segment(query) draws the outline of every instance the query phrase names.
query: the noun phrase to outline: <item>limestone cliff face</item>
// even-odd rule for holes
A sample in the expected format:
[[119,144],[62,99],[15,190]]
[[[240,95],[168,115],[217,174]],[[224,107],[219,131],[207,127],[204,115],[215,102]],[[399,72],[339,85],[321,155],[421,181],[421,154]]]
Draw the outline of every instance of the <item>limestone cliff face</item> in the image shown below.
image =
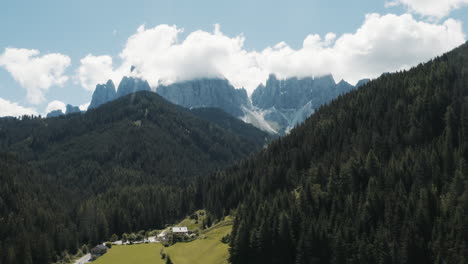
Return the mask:
[[266,109],[274,107],[277,109],[299,109],[313,99],[318,104],[333,96],[338,92],[336,83],[331,75],[327,75],[319,78],[310,78],[310,77],[301,79],[295,78],[291,78],[283,80],[278,80],[275,75],[270,75],[265,85],[261,85],[256,89],[252,95],[252,101],[253,105],[262,109]]
[[346,93],[355,87],[344,81],[336,83],[331,74],[315,78],[308,77],[303,79],[293,78],[282,80],[278,80],[275,75],[270,75],[265,85],[259,85],[252,95],[252,102],[253,106],[265,112],[264,119],[281,134],[288,131],[298,124],[302,122],[313,113],[315,109],[337,97],[341,94]]
[[96,108],[103,104],[113,100],[116,98],[116,92],[114,83],[110,80],[105,84],[98,84],[92,96],[92,99],[90,104],[88,108],[91,109]]
[[249,107],[249,100],[246,91],[243,89],[235,89],[226,79],[200,79],[196,80],[188,81],[173,84],[166,86],[159,86],[156,92],[169,101],[176,104],[189,108],[214,107],[223,109],[226,112],[236,117],[240,117],[244,114],[241,107]]
[[147,81],[138,78],[130,77],[123,77],[118,87],[116,96],[117,98],[133,93],[140,91],[151,91],[151,89]]

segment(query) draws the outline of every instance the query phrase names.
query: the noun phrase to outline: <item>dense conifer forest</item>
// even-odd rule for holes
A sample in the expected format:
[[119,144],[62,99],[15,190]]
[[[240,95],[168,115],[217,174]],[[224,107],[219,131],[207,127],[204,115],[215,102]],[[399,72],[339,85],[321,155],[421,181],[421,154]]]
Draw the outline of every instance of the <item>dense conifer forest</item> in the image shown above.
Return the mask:
[[320,109],[302,125],[294,130],[287,136],[276,141],[256,156],[218,174],[207,182],[206,207],[220,217],[236,208],[236,217],[232,235],[230,257],[231,263],[425,263],[468,263],[468,43],[451,52],[412,69],[394,74],[386,74],[355,91],[342,96]]
[[[58,260],[65,251],[73,255],[83,244],[93,245],[106,239],[111,235],[163,227],[202,207],[200,203],[195,206],[195,179],[205,177],[262,148],[271,137],[267,134],[250,126],[240,130],[236,125],[246,126],[235,118],[213,109],[199,112],[206,112],[202,120],[190,111],[167,102],[155,93],[140,92],[112,102],[87,112],[46,119],[24,116],[21,120],[7,117],[0,120],[0,263],[48,263]],[[217,123],[208,121],[212,116],[216,117]]]

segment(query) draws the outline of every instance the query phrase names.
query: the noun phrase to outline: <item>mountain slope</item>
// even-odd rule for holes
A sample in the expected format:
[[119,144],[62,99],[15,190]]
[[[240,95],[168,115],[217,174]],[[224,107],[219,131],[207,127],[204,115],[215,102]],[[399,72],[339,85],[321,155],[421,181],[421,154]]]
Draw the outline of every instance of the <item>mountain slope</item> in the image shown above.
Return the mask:
[[73,236],[76,231],[76,227],[68,214],[68,204],[59,201],[66,200],[66,191],[55,184],[23,162],[16,155],[0,153],[0,263],[51,263],[54,250],[61,252],[66,250],[72,254],[76,253],[77,248]]
[[244,122],[228,114],[221,109],[217,108],[195,108],[190,111],[197,116],[208,121],[212,122],[225,129],[248,140],[256,145],[264,145],[268,143],[273,137],[272,135],[265,132],[257,128],[250,124]]
[[[205,175],[217,168],[222,167],[262,147],[264,142],[251,142],[230,132],[193,115],[189,111],[171,104],[152,92],[142,92],[118,99],[81,115],[53,119],[16,121],[9,124],[0,124],[6,136],[1,141],[10,143],[9,150],[17,152],[46,172],[57,176],[57,180],[69,186],[78,186],[85,189],[89,187],[93,189],[108,188],[115,184],[135,184],[141,181],[149,183],[169,178],[181,178]],[[114,172],[122,169],[136,172],[140,178],[128,179],[125,172],[122,176]],[[83,169],[77,171],[76,166]],[[198,164],[205,164],[202,168]]]
[[232,235],[230,262],[235,263],[462,263],[468,258],[468,231],[466,224],[468,213],[468,43],[451,52],[409,71],[385,75],[333,101],[328,105],[320,108],[302,125],[285,137],[273,142],[266,150],[207,181],[217,183],[206,190],[208,197],[217,197],[205,201],[206,207],[220,216],[234,208],[238,208]]
[[[82,244],[93,246],[115,233],[133,232],[145,229],[164,228],[165,224],[174,222],[202,205],[197,199],[195,182],[196,178],[203,178],[262,148],[265,143],[256,136],[259,131],[239,136],[234,129],[223,128],[193,114],[188,110],[172,104],[153,92],[138,92],[118,99],[81,114],[75,114],[46,119],[25,117],[21,120],[10,118],[0,118],[0,210],[0,263],[47,263],[56,262],[70,254],[75,254]],[[218,121],[223,122],[223,116]]]

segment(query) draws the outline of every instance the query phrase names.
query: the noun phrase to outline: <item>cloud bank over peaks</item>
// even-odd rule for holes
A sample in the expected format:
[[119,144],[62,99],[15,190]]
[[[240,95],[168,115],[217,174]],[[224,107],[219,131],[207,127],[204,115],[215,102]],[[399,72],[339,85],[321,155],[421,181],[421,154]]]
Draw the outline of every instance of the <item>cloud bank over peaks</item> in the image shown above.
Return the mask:
[[104,83],[108,80],[113,78],[115,74],[112,66],[113,62],[112,57],[104,55],[105,56],[94,56],[90,54],[80,60],[80,66],[77,71],[77,77],[83,88],[89,91],[93,91],[97,84]]
[[64,75],[65,69],[70,65],[71,61],[69,57],[58,53],[51,53],[40,56],[40,52],[38,50],[30,49],[6,48],[4,53],[0,54],[0,66],[6,69],[21,86],[27,90],[27,101],[33,104],[38,104],[44,102],[45,99],[44,94],[51,86],[62,86],[67,82],[68,77]]
[[[82,87],[89,89],[99,83],[103,83],[110,77],[117,86],[124,75],[145,78],[154,89],[159,83],[167,85],[175,82],[201,78],[228,78],[237,88],[247,85],[254,86],[258,85],[258,79],[259,69],[255,64],[254,54],[249,53],[243,49],[244,39],[242,35],[231,38],[222,34],[218,25],[212,33],[199,30],[191,33],[180,43],[178,37],[184,31],[176,26],[162,25],[147,29],[143,25],[138,28],[136,33],[130,37],[120,55],[123,64],[116,68],[112,68],[112,59],[107,56],[97,56],[89,55],[81,61],[81,65],[78,71]],[[135,66],[136,70],[130,73],[131,66]],[[90,77],[88,72],[97,73]],[[250,84],[248,80],[256,80]]]
[[[259,51],[249,51],[244,47],[245,37],[241,35],[230,37],[221,32],[219,25],[215,25],[213,32],[199,30],[189,33],[184,40],[178,39],[184,30],[174,25],[159,25],[149,29],[143,25],[139,27],[136,33],[130,37],[120,55],[122,62],[117,68],[109,55],[96,56],[89,55],[82,59],[78,72],[78,77],[84,89],[91,90],[99,83],[103,83],[110,78],[117,86],[124,74],[147,79],[154,90],[161,83],[166,85],[175,82],[200,78],[209,78],[216,77],[228,79],[236,88],[244,87],[250,93],[272,73],[280,78],[297,77],[311,77],[332,73],[336,80],[344,79],[352,83],[364,78],[374,78],[385,72],[390,72],[409,68],[461,45],[465,40],[461,22],[451,19],[441,22],[433,23],[415,20],[411,14],[397,15],[389,14],[385,15],[367,14],[363,23],[354,33],[349,33],[338,36],[331,32],[322,37],[314,34],[306,36],[300,49],[295,49],[283,42]],[[130,74],[132,64],[137,68]]]
[[389,7],[402,5],[409,9],[410,12],[416,13],[421,15],[440,19],[449,15],[451,11],[458,9],[465,5],[468,5],[468,0],[395,0],[386,2],[385,6]]

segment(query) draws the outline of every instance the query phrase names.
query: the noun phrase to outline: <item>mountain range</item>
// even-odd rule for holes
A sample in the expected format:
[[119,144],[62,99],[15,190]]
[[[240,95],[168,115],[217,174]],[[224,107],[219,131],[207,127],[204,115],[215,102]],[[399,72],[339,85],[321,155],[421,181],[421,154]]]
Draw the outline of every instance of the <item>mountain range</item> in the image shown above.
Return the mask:
[[[327,75],[315,78],[310,77],[301,79],[295,78],[291,78],[283,80],[278,80],[275,75],[270,75],[265,85],[259,85],[252,95],[252,105],[263,113],[263,117],[273,129],[281,134],[285,132],[289,132],[292,128],[301,123],[313,113],[318,108],[336,98],[340,95],[350,91],[355,87],[344,81],[336,83],[331,75]],[[366,81],[364,80],[359,82],[357,87],[363,85]]]
[[[343,80],[336,84],[332,76],[328,75],[315,78],[310,77],[302,79],[294,78],[279,80],[272,73],[266,81],[266,85],[260,84],[249,98],[245,89],[237,89],[230,84],[228,80],[216,78],[212,79],[199,79],[181,82],[168,85],[161,85],[157,87],[156,92],[171,102],[190,109],[197,108],[220,108],[229,114],[272,134],[282,135],[288,132],[295,126],[301,123],[322,105],[327,103],[342,94],[356,88]],[[147,82],[134,77],[124,77],[116,91],[113,83],[110,79],[106,84],[97,85],[89,107],[91,109],[129,93],[143,90],[147,91],[151,90]],[[366,79],[358,82],[356,87],[362,86],[370,80]]]

